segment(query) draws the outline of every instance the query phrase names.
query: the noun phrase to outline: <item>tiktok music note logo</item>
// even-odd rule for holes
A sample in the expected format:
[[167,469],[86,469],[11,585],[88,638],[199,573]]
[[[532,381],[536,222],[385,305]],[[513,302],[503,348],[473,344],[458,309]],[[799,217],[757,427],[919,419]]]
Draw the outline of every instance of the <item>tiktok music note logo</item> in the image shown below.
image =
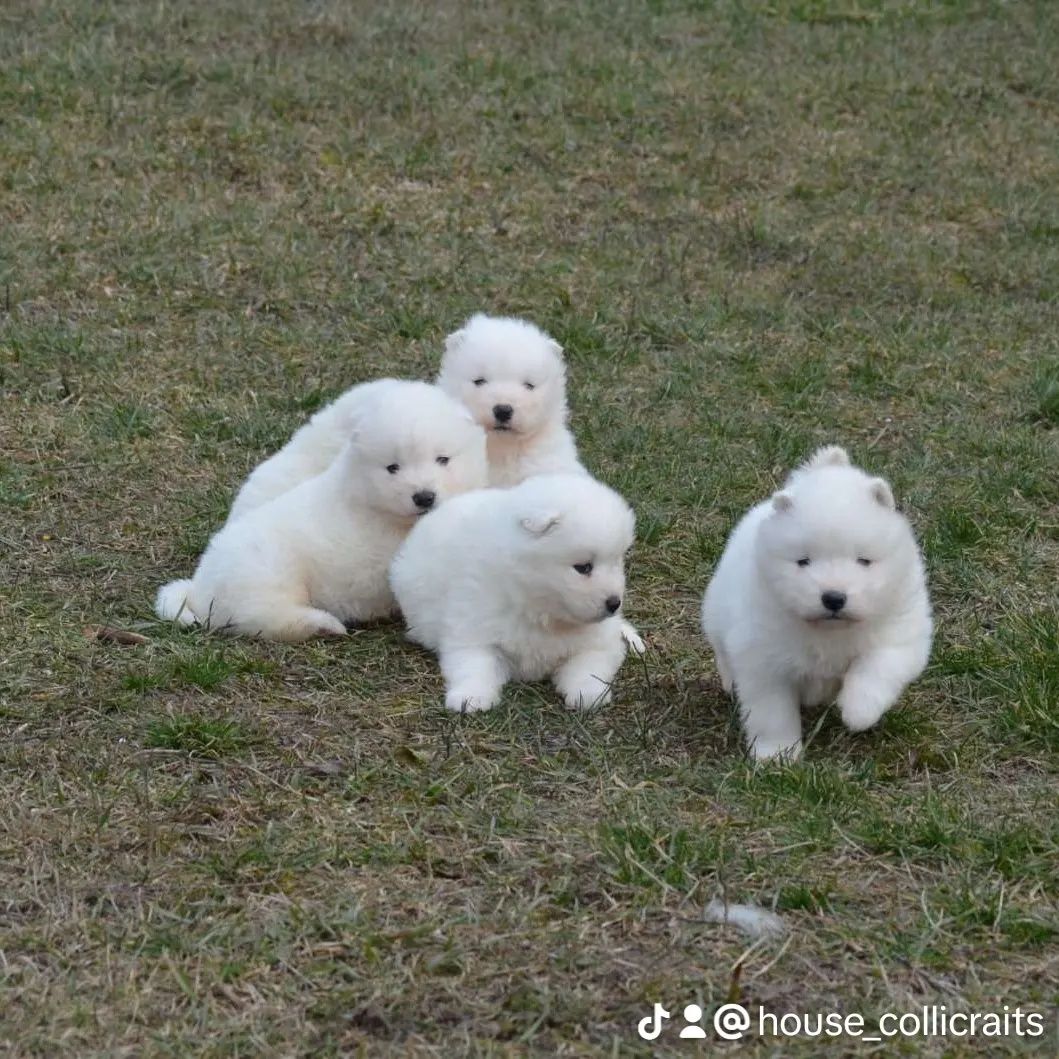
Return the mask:
[[670,1014],[661,1003],[656,1002],[653,1006],[652,1014],[639,1021],[638,1028],[639,1037],[646,1040],[656,1040],[663,1030],[662,1021],[671,1018]]
[[[660,1003],[655,1002],[653,1006],[652,1013],[638,1022],[638,1032],[640,1037],[645,1040],[656,1040],[663,1031],[663,1020],[668,1021],[671,1017],[671,1013]],[[693,1003],[683,1007],[683,1017],[688,1024],[681,1031],[679,1035],[680,1039],[705,1039],[707,1034],[699,1024],[703,1015],[703,1008],[697,1004]]]

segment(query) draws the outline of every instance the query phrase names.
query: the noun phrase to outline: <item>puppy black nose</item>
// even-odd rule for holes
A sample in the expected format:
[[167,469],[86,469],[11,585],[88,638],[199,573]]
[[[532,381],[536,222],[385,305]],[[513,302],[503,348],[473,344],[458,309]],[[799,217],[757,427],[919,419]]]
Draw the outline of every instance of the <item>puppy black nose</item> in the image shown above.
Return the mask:
[[845,606],[847,598],[846,594],[834,591],[825,591],[821,596],[821,601],[826,609],[834,613],[838,612]]
[[424,510],[428,510],[434,505],[436,498],[435,492],[427,490],[414,493],[412,499],[416,506]]
[[607,611],[612,614],[618,611],[621,605],[621,598],[617,596],[610,596],[605,601],[605,606]]
[[513,415],[513,409],[511,405],[499,404],[493,407],[493,413],[496,420],[501,423],[506,423],[510,421]]

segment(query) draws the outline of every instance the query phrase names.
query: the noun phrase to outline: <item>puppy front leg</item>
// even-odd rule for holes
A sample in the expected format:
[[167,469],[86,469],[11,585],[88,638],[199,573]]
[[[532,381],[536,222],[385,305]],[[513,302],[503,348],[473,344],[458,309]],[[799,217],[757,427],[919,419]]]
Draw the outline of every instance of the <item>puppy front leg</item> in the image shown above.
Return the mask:
[[446,686],[446,708],[455,712],[468,713],[488,710],[499,701],[503,685],[508,678],[508,668],[502,657],[496,650],[486,647],[443,648],[439,650],[439,659]]
[[780,756],[795,761],[801,754],[801,718],[797,690],[793,683],[766,672],[755,674],[742,674],[736,677],[736,689],[747,744],[752,756],[759,761]]
[[720,643],[713,644],[716,668],[723,690],[729,695],[733,694],[735,687],[735,681],[732,666],[726,650]]
[[625,657],[625,642],[619,634],[618,641],[587,650],[568,659],[553,675],[552,679],[556,688],[563,696],[567,706],[576,709],[585,709],[610,703],[612,697],[611,686]]
[[876,724],[885,712],[890,709],[905,688],[923,669],[925,662],[922,650],[911,648],[883,648],[868,653],[856,659],[847,672],[837,700],[843,722],[851,731],[862,731]]

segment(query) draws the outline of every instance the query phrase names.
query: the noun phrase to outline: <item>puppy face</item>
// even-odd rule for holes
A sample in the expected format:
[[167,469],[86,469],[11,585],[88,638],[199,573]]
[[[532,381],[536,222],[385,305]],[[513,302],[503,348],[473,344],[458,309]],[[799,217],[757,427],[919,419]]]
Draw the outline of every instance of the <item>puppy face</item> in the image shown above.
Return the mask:
[[488,474],[484,432],[471,419],[464,408],[432,386],[422,383],[409,383],[389,392],[359,418],[352,446],[360,494],[367,505],[394,518],[411,520],[426,514],[452,496],[486,485]]
[[849,466],[829,466],[793,476],[787,487],[772,498],[772,510],[758,530],[757,559],[760,574],[779,604],[788,612],[821,629],[840,628],[876,619],[889,613],[900,590],[915,572],[918,552],[906,519],[894,510],[894,501],[888,483]]
[[571,483],[566,495],[544,496],[525,506],[516,519],[520,540],[512,565],[523,589],[529,609],[558,623],[581,625],[603,621],[619,612],[625,591],[624,559],[634,540],[634,517],[630,508],[617,494],[586,476],[568,478]]
[[500,436],[532,436],[548,423],[564,421],[566,413],[565,376],[561,347],[536,327],[524,321],[478,315],[446,339],[446,352],[442,361],[438,384],[447,394],[463,403],[483,428]]

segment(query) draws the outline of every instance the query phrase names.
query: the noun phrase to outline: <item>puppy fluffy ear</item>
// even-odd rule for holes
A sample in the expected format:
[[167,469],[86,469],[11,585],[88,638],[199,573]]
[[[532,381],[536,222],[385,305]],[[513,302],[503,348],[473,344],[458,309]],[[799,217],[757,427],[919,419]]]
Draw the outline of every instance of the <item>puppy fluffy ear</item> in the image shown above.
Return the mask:
[[804,466],[805,469],[813,469],[828,466],[849,466],[851,461],[849,456],[845,449],[836,445],[830,445],[819,448],[807,462]]
[[783,513],[790,511],[794,505],[793,499],[788,493],[778,492],[772,496],[772,506],[776,512]]
[[447,353],[453,353],[462,347],[465,341],[467,336],[465,328],[461,328],[447,336],[445,340],[445,349]]
[[538,538],[542,537],[554,528],[560,522],[560,513],[556,511],[549,511],[543,510],[520,518],[520,526],[530,535]]
[[896,508],[895,499],[890,485],[883,478],[873,478],[869,484],[873,498],[881,505],[886,508],[892,510]]
[[553,339],[549,338],[547,341],[547,345],[551,353],[559,359],[562,360],[564,351],[562,346]]

